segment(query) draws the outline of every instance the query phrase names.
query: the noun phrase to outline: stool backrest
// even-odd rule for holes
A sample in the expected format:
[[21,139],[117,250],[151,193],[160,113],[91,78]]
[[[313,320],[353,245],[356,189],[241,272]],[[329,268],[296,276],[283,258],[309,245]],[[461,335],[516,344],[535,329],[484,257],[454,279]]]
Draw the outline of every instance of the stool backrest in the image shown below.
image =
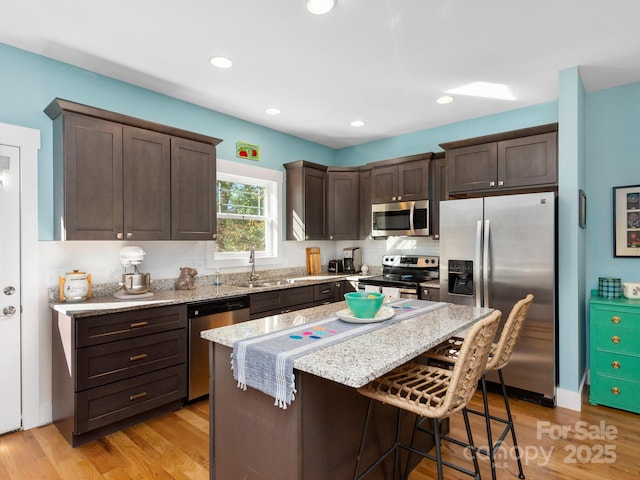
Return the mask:
[[440,408],[441,416],[447,416],[465,407],[475,392],[480,377],[485,372],[492,344],[502,313],[498,310],[494,310],[490,315],[479,321],[469,330],[460,349],[458,357],[455,363],[445,397]]
[[526,318],[534,298],[532,294],[528,294],[525,298],[518,301],[512,309],[504,325],[496,346],[494,349],[487,365],[487,370],[498,370],[504,368],[508,363],[521,333]]

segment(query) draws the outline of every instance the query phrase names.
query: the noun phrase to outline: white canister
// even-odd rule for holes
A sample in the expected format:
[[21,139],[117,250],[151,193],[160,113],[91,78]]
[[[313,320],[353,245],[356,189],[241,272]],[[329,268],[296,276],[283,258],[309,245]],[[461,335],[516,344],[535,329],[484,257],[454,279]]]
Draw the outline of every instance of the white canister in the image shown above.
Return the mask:
[[90,275],[87,275],[86,272],[82,272],[75,270],[72,272],[66,272],[62,286],[62,296],[66,302],[70,302],[86,300],[89,296],[90,290],[90,283],[89,279]]

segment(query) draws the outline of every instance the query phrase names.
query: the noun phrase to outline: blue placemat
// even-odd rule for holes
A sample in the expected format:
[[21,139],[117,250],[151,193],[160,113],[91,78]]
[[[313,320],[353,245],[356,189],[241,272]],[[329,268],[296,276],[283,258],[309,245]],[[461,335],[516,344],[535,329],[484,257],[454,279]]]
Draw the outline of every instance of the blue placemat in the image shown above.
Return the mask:
[[293,372],[293,364],[295,359],[319,349],[374,330],[444,307],[448,303],[405,299],[384,304],[396,310],[394,316],[382,322],[363,324],[350,323],[340,320],[335,316],[299,326],[292,327],[263,335],[236,341],[233,348],[232,359],[232,368],[239,387],[244,389],[248,386],[259,390],[275,398],[275,405],[285,409],[295,398],[295,378]]

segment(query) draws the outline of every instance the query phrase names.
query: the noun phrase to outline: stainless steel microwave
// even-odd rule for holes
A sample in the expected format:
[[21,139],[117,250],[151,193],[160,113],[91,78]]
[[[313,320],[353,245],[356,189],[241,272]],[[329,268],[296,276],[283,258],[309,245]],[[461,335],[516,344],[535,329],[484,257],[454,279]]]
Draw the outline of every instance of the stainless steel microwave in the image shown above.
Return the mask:
[[429,200],[420,200],[418,201],[408,201],[376,204],[372,204],[372,237],[405,236],[429,236]]

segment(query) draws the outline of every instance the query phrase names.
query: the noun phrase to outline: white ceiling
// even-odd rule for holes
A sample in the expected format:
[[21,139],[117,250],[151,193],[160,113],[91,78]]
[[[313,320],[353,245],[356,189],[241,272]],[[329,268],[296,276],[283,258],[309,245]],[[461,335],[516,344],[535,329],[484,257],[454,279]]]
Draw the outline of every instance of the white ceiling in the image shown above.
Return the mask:
[[[486,0],[337,0],[335,9],[325,16],[311,15],[305,8],[306,0],[3,0],[0,42],[5,43],[331,147],[339,148],[557,99],[559,70],[578,66],[587,92],[640,81],[640,0]],[[434,101],[446,91],[474,81],[508,84],[516,98],[515,102],[458,96],[453,104],[441,106]],[[228,55],[235,63],[230,70],[218,70],[208,63],[212,55]],[[272,105],[281,109],[281,116],[268,116],[263,111]],[[356,129],[348,124],[358,118],[367,124]]]

